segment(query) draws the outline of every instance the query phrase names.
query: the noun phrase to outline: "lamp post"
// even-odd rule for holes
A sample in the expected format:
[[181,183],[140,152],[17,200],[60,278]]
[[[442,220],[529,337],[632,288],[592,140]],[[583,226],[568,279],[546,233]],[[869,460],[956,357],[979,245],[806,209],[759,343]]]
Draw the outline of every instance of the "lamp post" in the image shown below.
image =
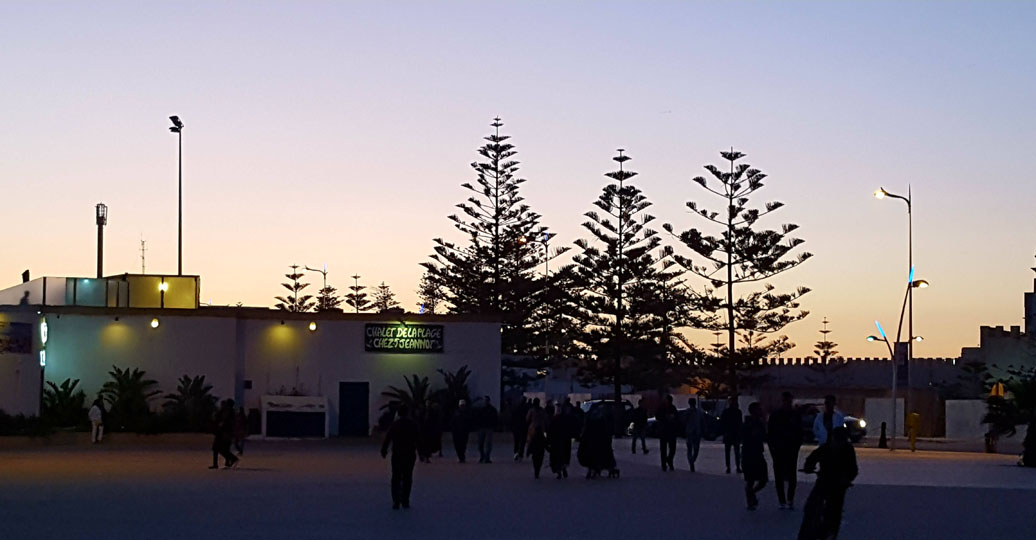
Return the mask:
[[[890,447],[890,451],[896,450],[897,414],[897,405],[896,401],[897,395],[897,380],[898,376],[896,359],[892,346],[879,322],[875,320],[875,324],[878,329],[880,337],[872,335],[865,338],[870,342],[882,342],[886,344],[892,365],[892,425]],[[914,336],[911,341],[921,342],[925,339],[920,336]]]
[[174,115],[168,118],[174,125],[168,129],[178,135],[178,260],[177,276],[182,275],[182,130],[184,126],[179,117]]
[[[544,267],[545,290],[549,289],[550,285],[549,278],[549,263],[550,257],[549,242],[556,235],[548,232],[543,232],[540,239],[535,238],[531,239],[525,236],[519,237],[519,242],[523,244],[530,242],[543,246],[544,252],[544,259],[545,269]],[[548,330],[545,334],[545,356],[549,363],[550,351],[550,334]]]
[[[905,299],[905,304],[907,308],[908,328],[907,355],[906,361],[907,371],[907,400],[905,404],[905,409],[909,403],[910,391],[910,373],[912,365],[913,351],[913,303],[912,299],[913,289],[928,286],[924,280],[914,281],[914,266],[912,260],[912,187],[908,184],[907,196],[896,195],[881,187],[873,193],[875,198],[882,199],[886,197],[898,199],[903,201],[907,204],[908,224],[908,262],[909,276]],[[897,332],[897,342],[899,341],[902,322],[902,312],[901,310],[900,328]]]
[[879,332],[879,336],[870,335],[866,339],[870,342],[880,341],[886,344],[889,354],[892,367],[892,431],[891,429],[892,437],[890,443],[890,451],[894,451],[896,447],[897,417],[897,380],[898,376],[897,369],[897,365],[892,347],[882,327],[878,321],[874,321]]
[[[318,269],[311,268],[307,266],[304,266],[304,270],[313,272],[317,272],[322,274],[323,282],[323,288],[321,289],[321,293],[327,289],[327,274],[326,263],[325,263],[322,270]],[[318,300],[318,308],[324,307],[320,305]]]

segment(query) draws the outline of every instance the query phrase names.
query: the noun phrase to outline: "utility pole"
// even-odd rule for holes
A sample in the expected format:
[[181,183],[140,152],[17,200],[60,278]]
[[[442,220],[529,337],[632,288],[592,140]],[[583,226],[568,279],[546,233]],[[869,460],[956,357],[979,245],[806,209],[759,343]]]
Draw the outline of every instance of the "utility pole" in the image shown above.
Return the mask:
[[170,119],[174,126],[169,128],[171,132],[176,133],[178,137],[178,252],[177,263],[178,261],[177,276],[182,275],[182,130],[184,125],[178,116],[171,116]]

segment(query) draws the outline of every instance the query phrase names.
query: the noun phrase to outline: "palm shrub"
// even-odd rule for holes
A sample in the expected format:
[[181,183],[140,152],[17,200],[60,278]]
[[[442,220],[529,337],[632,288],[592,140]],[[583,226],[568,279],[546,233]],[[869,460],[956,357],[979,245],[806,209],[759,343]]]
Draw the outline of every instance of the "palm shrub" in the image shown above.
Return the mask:
[[394,386],[389,386],[388,390],[382,391],[382,395],[390,400],[380,408],[384,409],[397,410],[401,406],[406,406],[412,415],[417,416],[423,408],[432,395],[430,383],[428,377],[421,377],[415,373],[410,377],[403,376],[407,386],[406,389]]
[[1016,426],[1025,423],[1027,432],[1024,443],[1025,449],[1022,462],[1029,466],[1036,466],[1036,405],[1036,368],[1008,368],[1009,378],[1003,382],[1006,391],[1004,396],[992,396],[987,399],[988,410],[982,422],[991,425],[987,434],[987,450],[995,450],[997,440],[1001,435],[1012,436],[1017,432]]
[[180,378],[175,392],[166,394],[164,408],[169,421],[168,427],[173,430],[199,432],[207,430],[209,422],[216,411],[217,397],[211,394],[212,385],[206,383],[204,375],[192,377],[185,374]]
[[433,400],[439,404],[443,412],[444,418],[449,418],[457,407],[460,400],[470,401],[470,390],[468,381],[472,373],[468,366],[464,365],[454,372],[448,371],[441,368],[437,370],[442,376],[445,387],[434,392],[433,396]]
[[43,392],[42,415],[44,421],[53,426],[61,427],[74,426],[85,422],[86,416],[86,393],[78,387],[80,380],[66,379],[58,385],[48,380]]
[[108,426],[117,430],[140,430],[147,426],[151,416],[150,401],[162,392],[156,388],[157,381],[146,378],[146,372],[138,368],[128,369],[121,369],[113,365],[109,375],[111,379],[103,384],[100,394],[108,406]]

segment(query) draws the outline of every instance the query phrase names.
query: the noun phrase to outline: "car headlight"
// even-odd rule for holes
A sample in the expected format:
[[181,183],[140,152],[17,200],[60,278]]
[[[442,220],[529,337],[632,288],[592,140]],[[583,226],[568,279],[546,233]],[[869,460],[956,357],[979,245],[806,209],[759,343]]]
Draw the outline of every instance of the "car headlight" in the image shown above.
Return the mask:
[[858,423],[860,428],[866,428],[867,423],[866,422],[864,419],[860,419]]

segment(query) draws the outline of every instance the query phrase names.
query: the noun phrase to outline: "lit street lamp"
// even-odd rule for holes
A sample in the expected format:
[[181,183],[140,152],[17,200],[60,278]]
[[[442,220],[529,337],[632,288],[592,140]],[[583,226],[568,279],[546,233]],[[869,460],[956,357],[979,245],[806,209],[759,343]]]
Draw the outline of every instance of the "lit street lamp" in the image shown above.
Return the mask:
[[[913,304],[912,297],[914,288],[924,288],[929,285],[925,280],[914,280],[914,266],[912,260],[912,195],[911,188],[908,184],[908,193],[906,197],[889,192],[882,187],[875,191],[874,195],[876,199],[893,198],[906,202],[908,217],[908,261],[909,277],[903,306],[907,309],[908,327],[908,334],[906,359],[907,373],[907,400],[904,407],[909,405],[910,389],[910,373],[912,364],[914,335],[913,328]],[[901,336],[902,322],[903,315],[901,310],[900,324],[897,333],[896,341],[899,342]]]
[[182,130],[184,126],[179,117],[174,115],[169,118],[173,124],[169,131],[178,134],[178,264],[177,275],[182,275]]

